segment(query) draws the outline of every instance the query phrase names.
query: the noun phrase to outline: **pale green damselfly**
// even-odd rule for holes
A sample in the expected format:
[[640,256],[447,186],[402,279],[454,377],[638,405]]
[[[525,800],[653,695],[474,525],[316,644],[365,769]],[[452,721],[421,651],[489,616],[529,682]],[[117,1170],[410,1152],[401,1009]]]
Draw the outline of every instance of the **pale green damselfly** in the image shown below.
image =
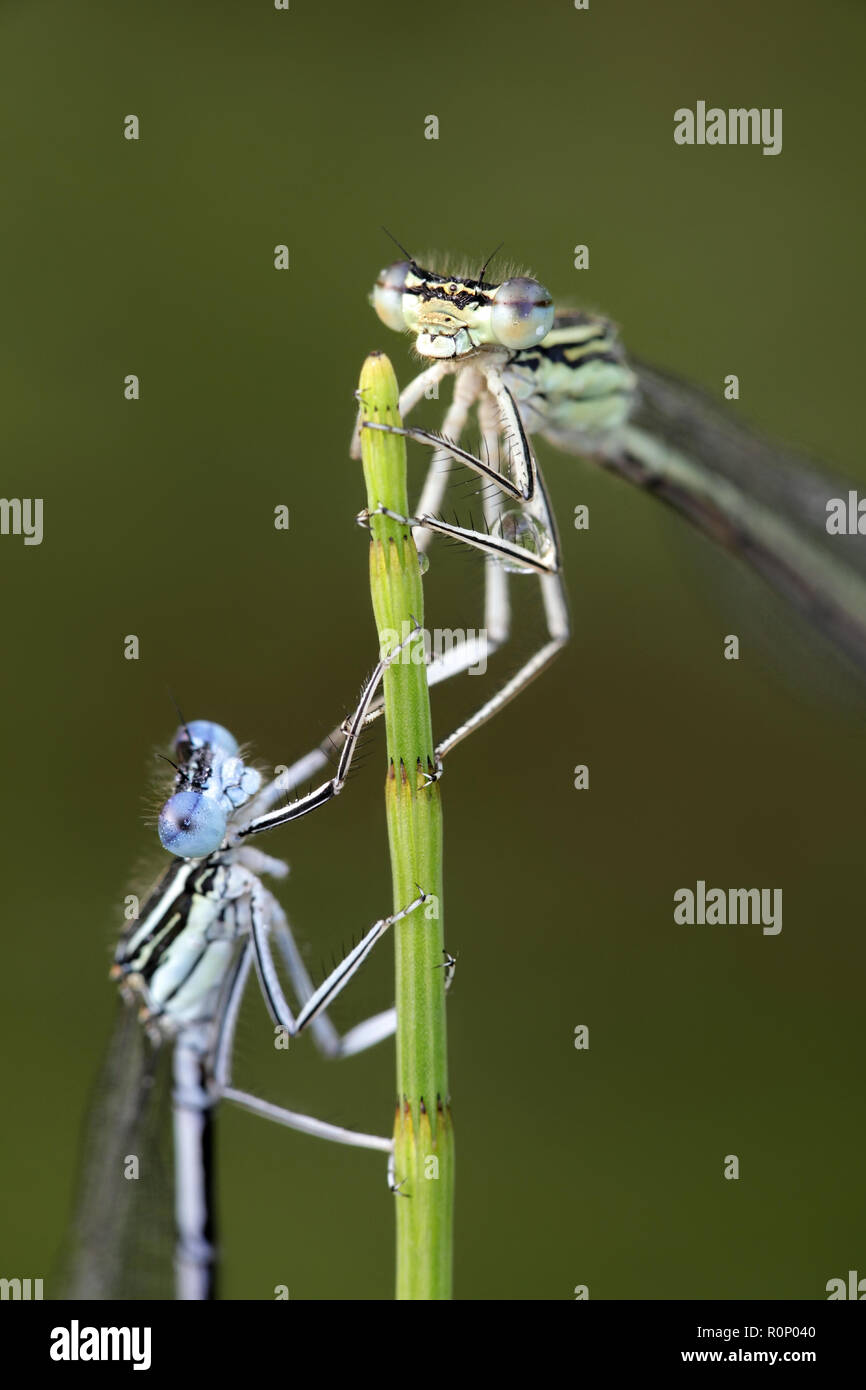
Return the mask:
[[[851,486],[755,435],[728,409],[697,388],[627,358],[612,322],[592,313],[556,310],[551,294],[536,280],[519,274],[498,282],[485,280],[486,264],[476,278],[427,270],[410,257],[381,271],[370,299],[385,325],[409,334],[426,367],[401,393],[400,410],[403,418],[449,374],[455,376],[454,393],[439,433],[406,427],[405,435],[436,449],[415,515],[402,519],[414,527],[421,551],[436,533],[473,545],[493,560],[486,568],[485,636],[456,647],[431,675],[431,682],[469,668],[507,639],[510,627],[508,571],[540,576],[547,628],[545,642],[518,672],[438,749],[441,755],[500,709],[546,666],[569,638],[569,619],[555,519],[529,436],[540,434],[564,451],[591,460],[667,503],[713,540],[742,558],[856,665],[866,670],[866,542],[863,535],[835,535],[828,531],[828,507],[851,496]],[[494,485],[485,489],[485,530],[451,524],[439,515],[453,460],[466,465]],[[471,407],[477,407],[482,443],[480,457],[459,446]]]

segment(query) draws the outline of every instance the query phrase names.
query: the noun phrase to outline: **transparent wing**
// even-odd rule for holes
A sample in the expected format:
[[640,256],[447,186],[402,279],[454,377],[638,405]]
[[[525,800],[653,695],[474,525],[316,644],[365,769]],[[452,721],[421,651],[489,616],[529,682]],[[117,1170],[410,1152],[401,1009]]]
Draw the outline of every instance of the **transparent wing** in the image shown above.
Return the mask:
[[866,577],[866,547],[861,536],[829,537],[826,530],[826,504],[828,497],[845,497],[852,481],[834,475],[822,465],[753,432],[705,391],[642,363],[637,365],[641,401],[635,415],[635,422],[734,483],[740,489],[805,529],[819,545],[828,546]]
[[[78,1194],[60,1262],[55,1298],[101,1300],[173,1299],[174,1293],[173,1256],[174,1241],[173,1182],[171,1151],[171,1048],[152,1046],[137,1018],[136,1009],[121,1002],[108,1053],[93,1090],[81,1149]],[[138,1177],[128,1176],[136,1160]]]
[[740,556],[859,667],[866,672],[866,536],[830,536],[826,528],[828,500],[846,498],[853,484],[758,436],[703,391],[653,368],[632,363],[639,377],[640,400],[614,452],[595,456],[598,463],[669,504],[711,539]]

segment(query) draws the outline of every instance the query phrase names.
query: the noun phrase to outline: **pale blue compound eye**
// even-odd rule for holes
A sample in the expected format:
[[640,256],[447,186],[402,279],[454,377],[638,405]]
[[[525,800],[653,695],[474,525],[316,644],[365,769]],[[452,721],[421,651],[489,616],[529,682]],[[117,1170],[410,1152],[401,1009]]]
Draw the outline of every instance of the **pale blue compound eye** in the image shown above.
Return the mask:
[[505,347],[515,350],[528,348],[540,342],[552,328],[554,317],[554,306],[552,297],[546,288],[530,278],[518,277],[503,282],[494,293],[491,314],[491,329],[498,342]]
[[160,841],[166,850],[180,858],[201,858],[217,850],[225,837],[227,825],[227,815],[214,800],[192,790],[175,793],[165,804],[158,819],[158,830]]
[[231,733],[221,725],[208,720],[194,720],[179,728],[175,737],[175,751],[184,759],[188,759],[193,749],[209,744],[213,748],[229,756],[235,755],[238,750],[237,742]]
[[411,267],[411,262],[404,261],[393,264],[380,272],[371,297],[372,304],[379,318],[390,328],[396,331],[404,331],[407,327],[402,304],[406,277]]

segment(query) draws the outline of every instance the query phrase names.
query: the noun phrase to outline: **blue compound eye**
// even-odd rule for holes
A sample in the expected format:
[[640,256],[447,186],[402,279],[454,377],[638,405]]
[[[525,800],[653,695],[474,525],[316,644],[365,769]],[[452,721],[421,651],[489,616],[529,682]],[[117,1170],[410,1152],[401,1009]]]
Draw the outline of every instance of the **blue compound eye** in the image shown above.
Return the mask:
[[238,750],[237,742],[231,733],[221,725],[208,720],[195,720],[181,726],[177,731],[175,738],[175,751],[184,761],[190,757],[192,750],[208,744],[213,748],[229,756],[235,755]]
[[212,721],[204,720],[196,720],[183,727],[178,732],[179,737],[186,731],[194,743],[199,745],[206,743],[228,755],[235,755],[238,750],[238,745],[233,735],[224,727]]
[[160,841],[165,849],[176,856],[184,858],[201,858],[217,850],[225,837],[227,826],[227,815],[214,800],[192,791],[174,793],[165,804],[158,819],[158,830]]

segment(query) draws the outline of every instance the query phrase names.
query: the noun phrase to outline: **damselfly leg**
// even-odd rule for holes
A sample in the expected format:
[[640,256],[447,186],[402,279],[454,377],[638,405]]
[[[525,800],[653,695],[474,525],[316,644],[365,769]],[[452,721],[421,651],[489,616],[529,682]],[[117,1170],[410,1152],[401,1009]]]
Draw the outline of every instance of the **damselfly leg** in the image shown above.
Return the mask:
[[[448,373],[456,374],[454,394],[440,434],[405,426],[399,433],[435,450],[415,516],[395,519],[415,529],[419,551],[437,534],[465,543],[486,555],[483,656],[490,655],[509,638],[511,621],[508,574],[534,574],[540,578],[547,640],[502,687],[436,749],[438,760],[519,694],[552,660],[569,638],[570,628],[556,523],[519,409],[500,372],[508,353],[490,344],[482,354],[475,334],[466,328],[471,286],[482,282],[448,282],[411,264],[384,271],[373,301],[388,326],[413,329],[419,352],[441,359],[410,383],[399,398],[402,418]],[[534,343],[552,319],[548,293],[531,281],[512,281],[505,316],[496,319],[499,331],[524,344]],[[452,523],[438,515],[453,460],[466,466],[484,479],[485,531]],[[480,659],[478,638],[454,646],[445,659],[431,664],[428,674],[430,685],[471,668]],[[459,441],[472,406],[477,406],[484,458],[460,447]],[[451,315],[446,303],[459,305],[463,318]],[[393,427],[368,421],[367,428],[393,431]],[[424,310],[424,294],[428,288],[431,309]]]

